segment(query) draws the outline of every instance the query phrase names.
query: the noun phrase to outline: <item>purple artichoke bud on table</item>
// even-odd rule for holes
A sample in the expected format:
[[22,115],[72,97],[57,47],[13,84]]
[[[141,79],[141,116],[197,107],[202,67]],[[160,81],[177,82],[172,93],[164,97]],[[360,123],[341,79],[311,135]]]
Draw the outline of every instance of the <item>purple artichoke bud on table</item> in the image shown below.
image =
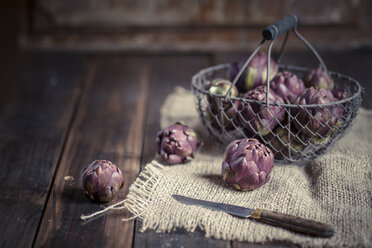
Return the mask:
[[350,97],[348,92],[344,89],[338,88],[340,89],[334,89],[332,92],[332,93],[335,98],[335,99],[340,100],[346,99],[346,98]]
[[307,144],[306,143],[302,141],[299,137],[295,136],[296,132],[292,131],[290,137],[290,141],[289,138],[289,133],[287,129],[280,126],[276,127],[273,132],[264,137],[265,140],[269,142],[268,146],[273,152],[275,156],[277,156],[281,157],[282,155],[289,156],[289,149],[291,154],[293,156],[297,154],[304,149],[304,144]]
[[[340,127],[342,120],[342,107],[338,105],[333,105],[329,106],[304,108],[303,109],[297,108],[293,110],[294,124],[298,130],[301,130],[303,135],[317,139],[321,139],[325,138],[330,135],[334,132],[336,128]],[[329,90],[321,89],[316,89],[311,87],[306,89],[301,96],[297,99],[295,103],[300,105],[321,104],[326,104],[331,103],[336,101],[332,94]]]
[[[282,121],[285,117],[285,111],[283,107],[270,105],[269,107],[263,103],[259,103],[251,102],[246,104],[242,102],[239,108],[241,115],[239,118],[240,124],[245,130],[247,136],[253,136],[257,131],[260,135],[264,136],[266,135],[277,126],[278,123]],[[261,101],[266,103],[266,95],[267,87],[264,85],[262,85],[246,93],[242,98],[253,100]],[[269,102],[271,103],[284,104],[284,100],[273,91],[269,89]]]
[[180,122],[176,122],[176,123],[169,126],[162,130],[157,133],[156,141],[158,149],[158,153],[161,157],[164,162],[168,164],[175,164],[187,162],[193,158],[199,144],[196,134],[193,129],[186,125]]
[[313,68],[304,78],[304,82],[307,88],[308,87],[320,88],[322,89],[333,90],[334,86],[334,82],[332,78],[324,71],[320,68]]
[[[262,84],[266,84],[267,74],[267,55],[263,52],[258,52],[252,59],[237,81],[236,86],[240,93],[244,93]],[[229,70],[229,77],[230,81],[233,81],[245,63],[248,58],[249,58],[250,54],[249,54],[239,62],[235,62],[230,65]],[[275,60],[270,59],[269,81],[275,76],[278,71],[278,65],[273,61]]]
[[222,164],[222,172],[223,180],[228,184],[234,187],[235,189],[244,191],[247,190],[252,190],[257,188],[268,182],[274,163],[274,155],[270,149],[262,144],[257,139],[249,138],[245,138],[240,140],[235,140],[228,145],[224,153],[224,160]]
[[279,72],[273,79],[270,84],[270,89],[272,89],[275,93],[283,98],[286,102],[293,103],[301,93],[305,90],[305,86],[302,80],[298,78],[295,74],[292,73],[287,71],[282,71],[284,72]]
[[81,181],[86,197],[92,200],[100,202],[108,202],[112,200],[117,194],[119,190],[123,187],[123,178],[121,170],[117,166],[111,162],[106,160],[96,160],[82,170],[81,175]]

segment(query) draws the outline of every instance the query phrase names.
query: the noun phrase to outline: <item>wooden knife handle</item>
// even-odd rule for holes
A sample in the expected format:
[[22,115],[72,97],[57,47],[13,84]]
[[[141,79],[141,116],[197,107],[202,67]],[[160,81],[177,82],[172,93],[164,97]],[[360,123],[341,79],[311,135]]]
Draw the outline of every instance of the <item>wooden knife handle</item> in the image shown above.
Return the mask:
[[314,236],[329,238],[333,236],[334,232],[333,228],[331,225],[311,220],[306,219],[299,217],[289,215],[273,211],[260,209],[255,209],[251,216],[255,220],[287,229],[293,231]]

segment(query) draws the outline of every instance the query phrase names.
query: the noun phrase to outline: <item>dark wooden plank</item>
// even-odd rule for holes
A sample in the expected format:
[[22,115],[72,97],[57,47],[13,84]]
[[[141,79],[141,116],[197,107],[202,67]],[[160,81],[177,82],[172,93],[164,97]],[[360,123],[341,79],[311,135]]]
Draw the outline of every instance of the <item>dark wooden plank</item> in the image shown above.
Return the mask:
[[47,196],[64,142],[70,119],[72,115],[75,103],[79,96],[80,78],[84,72],[84,59],[79,56],[73,56],[57,54],[38,54],[21,55],[8,58],[9,67],[2,67],[1,73],[0,96],[0,163],[1,167],[0,180],[0,247],[31,247],[45,204]]
[[153,231],[148,230],[141,234],[136,233],[135,243],[135,247],[202,247],[231,248],[231,242],[209,238],[204,238],[204,232],[198,228],[192,233],[187,232],[183,229],[178,229],[169,233],[157,233]]
[[[144,146],[141,165],[142,167],[154,158],[156,151],[155,136],[160,127],[159,123],[160,109],[167,95],[171,93],[175,86],[181,86],[189,89],[192,75],[204,67],[208,66],[210,59],[206,56],[160,56],[151,59],[152,69],[148,111],[145,132]],[[157,233],[152,230],[148,230],[144,233],[140,232],[141,222],[137,220],[134,247],[211,247],[230,247],[230,241],[225,241],[205,238],[203,233],[199,228],[193,233],[188,233],[183,230],[177,230],[170,233]]]
[[[87,79],[87,86],[85,90],[67,141],[66,147],[57,172],[51,195],[48,202],[35,243],[35,247],[130,247],[132,242],[134,222],[122,222],[122,217],[130,217],[125,210],[111,212],[104,216],[84,222],[79,219],[81,214],[87,214],[101,209],[103,204],[94,203],[85,198],[79,180],[80,172],[84,166],[97,159],[106,159],[112,161],[121,168],[124,178],[124,187],[119,194],[119,199],[124,198],[130,185],[138,173],[140,166],[140,159],[143,136],[144,113],[147,100],[149,72],[144,58],[101,56],[98,60],[89,62],[90,68]],[[72,176],[75,180],[66,180],[65,176]],[[105,206],[112,204],[108,202]]]

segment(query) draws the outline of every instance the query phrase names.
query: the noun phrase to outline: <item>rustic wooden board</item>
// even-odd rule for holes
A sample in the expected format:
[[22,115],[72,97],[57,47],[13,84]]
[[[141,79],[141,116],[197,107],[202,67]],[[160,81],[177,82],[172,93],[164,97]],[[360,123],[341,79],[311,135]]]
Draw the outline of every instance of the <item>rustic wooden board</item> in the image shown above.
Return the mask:
[[216,2],[212,0],[199,1],[181,0],[173,2],[165,1],[150,3],[146,1],[114,0],[109,2],[81,1],[73,2],[36,0],[34,28],[46,28],[44,26],[78,28],[118,28],[135,27],[139,28],[174,27],[191,27],[195,28],[215,26],[224,27],[267,25],[274,23],[288,14],[295,13],[301,16],[302,25],[334,26],[349,25],[355,24],[360,16],[357,15],[363,7],[362,3],[345,0],[328,0],[321,3],[317,3],[301,0],[294,3],[290,0],[283,0],[279,2],[270,0],[220,0]]
[[[155,140],[156,134],[160,127],[159,123],[160,109],[167,95],[171,93],[175,86],[181,86],[189,90],[192,75],[204,67],[208,66],[209,61],[209,57],[205,56],[164,56],[160,57],[152,58],[151,82],[149,98],[149,105],[147,113],[147,119],[146,123],[143,153],[141,161],[142,169],[147,163],[152,160],[156,154],[156,147]],[[205,238],[203,232],[198,229],[193,233],[188,233],[183,230],[179,230],[169,233],[157,233],[152,230],[148,230],[144,233],[140,232],[141,222],[137,220],[136,225],[134,247],[211,247],[231,247],[229,241],[225,241]]]
[[43,212],[48,193],[64,142],[75,103],[79,97],[80,78],[84,71],[84,56],[67,56],[55,54],[42,54],[8,57],[8,66],[2,67],[1,75],[0,94],[0,161],[1,166],[0,181],[0,247],[31,247],[36,232]]
[[[125,187],[120,193],[120,199],[124,198],[130,185],[135,179],[140,169],[156,155],[155,136],[159,128],[159,113],[166,96],[178,85],[189,88],[192,75],[202,68],[219,63],[231,62],[241,57],[241,53],[212,55],[208,54],[148,55],[106,55],[92,56],[52,53],[27,54],[25,62],[19,58],[1,63],[0,104],[0,163],[2,171],[0,175],[0,247],[57,246],[110,247],[114,246],[137,247],[282,247],[294,246],[289,243],[272,243],[264,245],[241,242],[233,242],[204,238],[204,233],[198,229],[192,234],[182,230],[159,234],[151,230],[140,233],[141,221],[122,222],[121,218],[130,216],[126,210],[111,212],[104,216],[85,222],[79,220],[79,215],[93,212],[109,204],[104,205],[90,202],[83,195],[79,182],[79,175],[83,166],[96,159],[108,159],[114,161],[123,171],[125,178]],[[369,84],[369,66],[372,61],[372,50],[362,50],[339,52],[320,52],[330,70],[342,72],[357,79],[365,89],[363,106],[372,109],[372,100],[368,97],[372,92],[372,88]],[[289,52],[284,62],[312,66],[307,52]],[[65,176],[72,176],[75,180],[65,180]]]
[[[300,18],[300,30],[315,46],[327,49],[341,49],[355,47],[371,46],[371,15],[372,3],[368,0],[351,1],[347,0],[328,0],[324,1],[290,0],[275,1],[269,0],[223,0],[215,1],[211,0],[195,1],[186,0],[172,1],[158,1],[154,2],[123,0],[98,1],[91,0],[70,2],[66,1],[29,0],[23,14],[25,31],[21,38],[21,44],[27,48],[59,49],[115,51],[119,50],[130,51],[134,49],[151,51],[155,50],[168,51],[236,51],[253,49],[261,37],[261,31],[267,26],[274,23],[289,14],[296,13]],[[290,47],[297,48],[294,42],[290,42]]]
[[[120,191],[120,199],[124,198],[130,185],[134,180],[140,168],[140,159],[142,144],[145,107],[147,103],[149,73],[145,59],[138,59],[128,56],[117,57],[103,56],[98,59],[89,60],[89,69],[85,78],[86,84],[81,101],[78,108],[57,173],[56,177],[36,241],[35,246],[58,247],[131,247],[134,227],[134,222],[122,222],[122,217],[128,217],[128,213],[124,210],[111,212],[104,216],[84,222],[79,219],[81,214],[87,214],[101,209],[104,205],[91,202],[84,197],[79,180],[80,172],[84,166],[97,159],[106,159],[112,161],[121,168],[124,178],[124,189]],[[65,176],[72,176],[75,180],[65,180]]]

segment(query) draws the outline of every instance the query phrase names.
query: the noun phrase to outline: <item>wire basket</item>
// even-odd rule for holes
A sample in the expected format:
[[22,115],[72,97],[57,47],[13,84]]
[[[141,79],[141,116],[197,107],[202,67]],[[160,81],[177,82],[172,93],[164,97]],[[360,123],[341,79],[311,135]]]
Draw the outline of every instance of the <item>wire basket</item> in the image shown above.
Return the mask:
[[[209,93],[207,85],[216,78],[228,78],[228,71],[231,64],[222,64],[203,69],[193,76],[191,86],[197,100],[197,109],[204,125],[210,134],[222,145],[226,145],[234,140],[246,137],[258,139],[272,150],[275,155],[275,161],[288,163],[310,161],[323,154],[344,135],[346,130],[351,126],[361,104],[361,86],[356,80],[340,73],[328,71],[322,59],[316,51],[297,31],[298,16],[292,15],[266,28],[263,32],[263,39],[247,60],[233,81],[232,85],[226,95],[220,95]],[[321,68],[329,74],[334,81],[335,88],[346,90],[349,97],[332,103],[307,105],[274,103],[269,101],[269,91],[268,89],[265,102],[239,97],[231,97],[231,90],[252,59],[261,48],[265,41],[270,41],[267,56],[267,75],[266,88],[270,89],[269,77],[271,49],[277,36],[286,31],[286,35],[277,58],[280,58],[288,37],[288,30],[293,30],[294,34],[308,47],[318,60]],[[272,120],[277,123],[274,129],[269,128],[268,133],[264,135],[255,128],[256,122],[265,127],[265,120],[261,118],[263,112],[271,114]],[[279,64],[279,70],[287,70],[301,78],[311,69],[302,67]],[[280,118],[275,113],[284,111],[284,118]],[[244,113],[248,108],[253,115],[249,117]],[[322,119],[315,113],[322,113]],[[234,112],[233,117],[228,111]]]

